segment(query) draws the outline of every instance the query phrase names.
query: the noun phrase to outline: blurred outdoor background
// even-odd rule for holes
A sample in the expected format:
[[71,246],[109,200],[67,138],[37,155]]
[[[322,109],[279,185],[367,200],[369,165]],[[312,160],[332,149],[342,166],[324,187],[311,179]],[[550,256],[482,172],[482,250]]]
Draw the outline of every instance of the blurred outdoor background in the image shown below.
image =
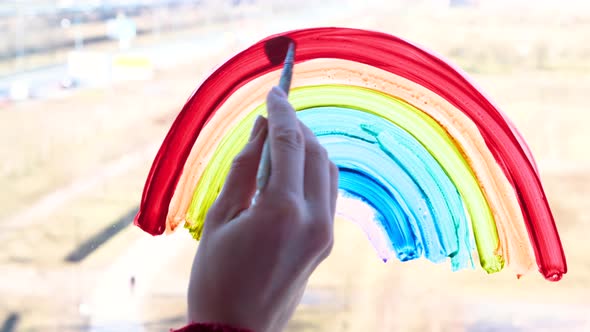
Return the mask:
[[185,324],[185,291],[196,244],[184,231],[167,238],[152,238],[131,225],[149,167],[171,123],[199,81],[231,55],[273,32],[316,26],[344,26],[372,29],[394,34],[428,47],[465,69],[517,124],[536,156],[569,262],[569,271],[559,283],[549,283],[535,272],[519,280],[508,272],[488,276],[480,270],[451,273],[448,265],[438,266],[422,260],[410,263],[382,263],[359,228],[352,223],[337,223],[334,253],[315,273],[288,331],[590,331],[590,157],[589,102],[590,92],[590,6],[587,1],[411,0],[296,0],[207,0],[71,0],[0,0],[0,332],[27,331],[162,331]]

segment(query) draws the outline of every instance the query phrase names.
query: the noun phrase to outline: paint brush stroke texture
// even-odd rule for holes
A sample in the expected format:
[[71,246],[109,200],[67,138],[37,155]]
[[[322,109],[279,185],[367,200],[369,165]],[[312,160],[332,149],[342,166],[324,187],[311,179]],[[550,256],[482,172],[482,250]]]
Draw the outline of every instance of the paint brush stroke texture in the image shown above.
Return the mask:
[[[468,219],[465,214],[461,198],[451,180],[430,153],[409,133],[380,117],[368,113],[346,108],[325,107],[308,109],[298,113],[299,117],[318,137],[323,146],[328,150],[330,158],[340,167],[340,188],[360,198],[372,206],[380,215],[377,219],[388,232],[387,236],[393,240],[397,258],[403,261],[420,255],[423,248],[426,257],[434,262],[441,262],[447,257],[452,257],[453,270],[474,266],[471,253],[474,248]],[[397,236],[405,233],[398,224],[407,222],[411,224],[412,238],[422,240],[414,247],[398,245]],[[406,185],[413,191],[418,203],[409,207],[409,211],[399,211],[400,207],[407,202],[411,204],[407,197],[412,196],[403,192]],[[381,176],[382,181],[366,180],[371,179]],[[385,213],[392,210],[394,214],[389,216]],[[397,225],[390,225],[390,221],[396,221]],[[362,159],[354,157],[362,155]],[[424,248],[419,247],[422,242]]]
[[[328,106],[337,104],[381,117],[399,126],[416,137],[423,145],[429,147],[430,151],[457,185],[455,186],[464,193],[471,218],[475,223],[474,228],[481,264],[489,272],[496,272],[501,270],[503,266],[502,256],[496,254],[498,243],[496,228],[483,195],[466,162],[446,132],[433,119],[421,117],[421,112],[406,103],[369,89],[335,85],[333,86],[312,86],[292,89],[290,100],[296,110],[302,110],[317,106]],[[246,119],[228,131],[214,153],[197,185],[191,205],[186,216],[188,223],[200,227],[208,209],[213,203],[230,167],[232,159],[246,143],[251,122],[257,115],[265,113],[265,105],[263,104],[247,115]],[[414,218],[413,211],[404,213],[404,218]],[[366,159],[363,154],[352,154],[351,157]],[[416,211],[421,206],[415,205]],[[312,129],[315,124],[310,123]]]
[[[381,92],[391,96],[395,95],[413,105],[421,105],[423,111],[440,123],[459,145],[463,155],[470,155],[466,160],[471,166],[495,215],[501,242],[501,252],[509,266],[518,274],[523,274],[533,266],[534,260],[527,236],[522,214],[514,191],[510,183],[495,161],[476,127],[466,116],[443,99],[417,84],[385,71],[366,65],[345,60],[329,59],[315,59],[297,65],[293,87],[303,87],[326,83],[343,84],[371,88],[379,85]],[[212,142],[212,137],[223,137],[230,130],[229,125],[235,125],[234,119],[241,120],[243,115],[264,102],[266,93],[276,81],[275,71],[250,81],[229,97],[210,120],[197,140],[186,163],[170,206],[167,223],[172,227],[185,219],[187,209],[199,176],[209,162],[218,142]],[[190,219],[188,221],[198,235],[200,223]],[[495,246],[487,250],[496,251]],[[473,197],[468,196],[469,201],[473,201]],[[358,222],[362,218],[354,218]]]
[[[401,99],[420,112],[412,112],[414,118],[423,120],[415,123],[417,132],[405,130],[413,136],[426,135],[429,140],[432,135],[422,133],[421,129],[437,123],[432,132],[440,134],[440,140],[426,143],[418,139],[444,169],[460,194],[471,222],[481,265],[489,272],[501,270],[504,260],[520,274],[530,269],[533,250],[540,271],[548,280],[559,280],[567,269],[559,237],[530,151],[514,127],[462,72],[429,52],[394,36],[368,31],[338,28],[317,28],[284,33],[298,44],[293,86],[297,86],[298,67],[314,61],[350,63],[371,68],[375,71],[389,73],[383,82],[361,72],[354,73],[354,66],[345,66],[364,83],[350,81],[351,85],[363,86],[381,94]],[[175,121],[155,160],[147,180],[136,224],[149,233],[157,235],[183,221],[183,209],[190,205],[186,222],[198,232],[203,220],[203,213],[197,213],[197,218],[191,221],[191,214],[208,204],[199,195],[199,188],[215,158],[220,158],[214,152],[220,150],[230,128],[251,126],[253,110],[261,104],[240,90],[256,80],[264,86],[280,67],[269,63],[264,54],[265,39],[242,52],[224,64],[205,81],[189,100]],[[242,96],[242,102],[254,106],[225,120],[218,119],[218,114],[234,96]],[[427,238],[441,245],[428,252],[453,256],[453,247],[440,238],[442,233]],[[337,80],[329,70],[307,79],[317,86]],[[327,104],[315,105],[309,101],[300,102],[300,110],[322,106],[342,106],[337,99]],[[455,157],[435,156],[442,145],[454,151],[454,156],[464,156],[460,161]],[[451,176],[445,164],[459,167],[460,175]],[[372,108],[349,105],[345,107],[370,113]],[[435,221],[442,212],[437,211],[431,215]],[[418,229],[419,238],[424,241],[423,229]],[[208,189],[216,197],[216,186]],[[466,143],[467,138],[476,140],[474,144]],[[234,156],[228,153],[224,158],[230,160]],[[216,176],[223,176],[223,170],[218,170]],[[528,233],[529,242],[521,236]],[[428,196],[430,203],[437,196]]]

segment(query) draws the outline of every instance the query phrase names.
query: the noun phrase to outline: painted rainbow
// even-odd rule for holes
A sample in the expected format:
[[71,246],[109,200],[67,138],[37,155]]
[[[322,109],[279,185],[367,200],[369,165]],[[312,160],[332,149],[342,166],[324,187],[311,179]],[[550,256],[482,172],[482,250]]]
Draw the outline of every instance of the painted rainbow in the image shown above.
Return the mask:
[[[339,216],[359,223],[384,261],[393,255],[403,261],[424,257],[436,263],[449,259],[454,271],[479,264],[488,273],[498,272],[506,266],[519,276],[537,267],[546,280],[557,281],[567,272],[565,257],[549,205],[546,199],[535,162],[524,140],[510,121],[460,70],[429,51],[397,37],[377,32],[344,28],[313,28],[282,33],[297,42],[297,52],[290,100],[302,121],[312,129],[340,169]],[[272,65],[264,54],[264,43],[275,35],[257,43],[227,61],[205,80],[190,98],[176,119],[157,154],[146,182],[135,224],[153,236],[172,231],[183,223],[198,240],[206,214],[221,189],[233,158],[246,143],[249,131],[257,115],[265,113],[265,95],[279,80],[281,65]]]

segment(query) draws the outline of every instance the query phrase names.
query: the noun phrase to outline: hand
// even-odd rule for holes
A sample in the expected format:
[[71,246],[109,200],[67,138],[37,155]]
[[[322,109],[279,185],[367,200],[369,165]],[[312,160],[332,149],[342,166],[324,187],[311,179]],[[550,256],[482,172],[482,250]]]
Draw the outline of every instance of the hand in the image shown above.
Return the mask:
[[[268,121],[262,117],[257,119],[248,143],[240,154],[235,158],[223,189],[207,216],[202,237],[192,268],[188,299],[190,321],[223,323],[260,332],[282,330],[292,315],[300,300],[309,277],[314,270],[330,254],[333,243],[333,224],[338,186],[338,169],[328,158],[326,150],[321,146],[311,130],[299,121],[284,92],[275,87],[267,96]],[[271,172],[267,185],[262,189],[252,206],[251,202],[255,191],[257,169],[267,131],[269,136],[271,160]]]

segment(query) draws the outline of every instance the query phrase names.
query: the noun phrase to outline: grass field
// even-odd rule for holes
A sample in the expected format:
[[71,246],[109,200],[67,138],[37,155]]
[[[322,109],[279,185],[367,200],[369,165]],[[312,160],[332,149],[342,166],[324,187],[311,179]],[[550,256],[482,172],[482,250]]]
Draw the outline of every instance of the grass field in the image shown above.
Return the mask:
[[[590,34],[590,12],[539,8],[524,12],[495,9],[491,13],[475,9],[433,10],[426,6],[392,6],[385,10],[365,9],[334,24],[375,29],[399,35],[427,46],[464,68],[512,118],[529,143],[537,160],[568,259],[569,272],[560,283],[548,283],[535,273],[518,280],[507,272],[489,276],[480,271],[450,272],[447,266],[437,266],[424,261],[382,264],[358,226],[347,222],[337,222],[334,253],[316,272],[288,331],[590,331],[590,243],[586,235],[590,230],[590,218],[586,210],[590,205],[590,166],[587,100],[590,83],[590,48],[584,38]],[[152,155],[144,155],[117,172],[44,213],[32,215],[29,227],[8,228],[3,224],[46,196],[99,173],[122,157],[161,142],[175,115],[200,79],[229,53],[206,56],[194,63],[158,72],[154,80],[102,90],[86,90],[65,99],[30,102],[10,106],[0,110],[0,187],[0,332],[3,318],[18,313],[17,331],[82,331],[88,320],[77,312],[97,280],[97,275],[131,244],[146,235],[128,226],[78,264],[65,261],[66,256],[83,241],[109,227],[137,207]],[[142,302],[142,316],[148,331],[161,331],[184,324],[185,288],[196,243],[184,238],[181,251],[165,265]]]

